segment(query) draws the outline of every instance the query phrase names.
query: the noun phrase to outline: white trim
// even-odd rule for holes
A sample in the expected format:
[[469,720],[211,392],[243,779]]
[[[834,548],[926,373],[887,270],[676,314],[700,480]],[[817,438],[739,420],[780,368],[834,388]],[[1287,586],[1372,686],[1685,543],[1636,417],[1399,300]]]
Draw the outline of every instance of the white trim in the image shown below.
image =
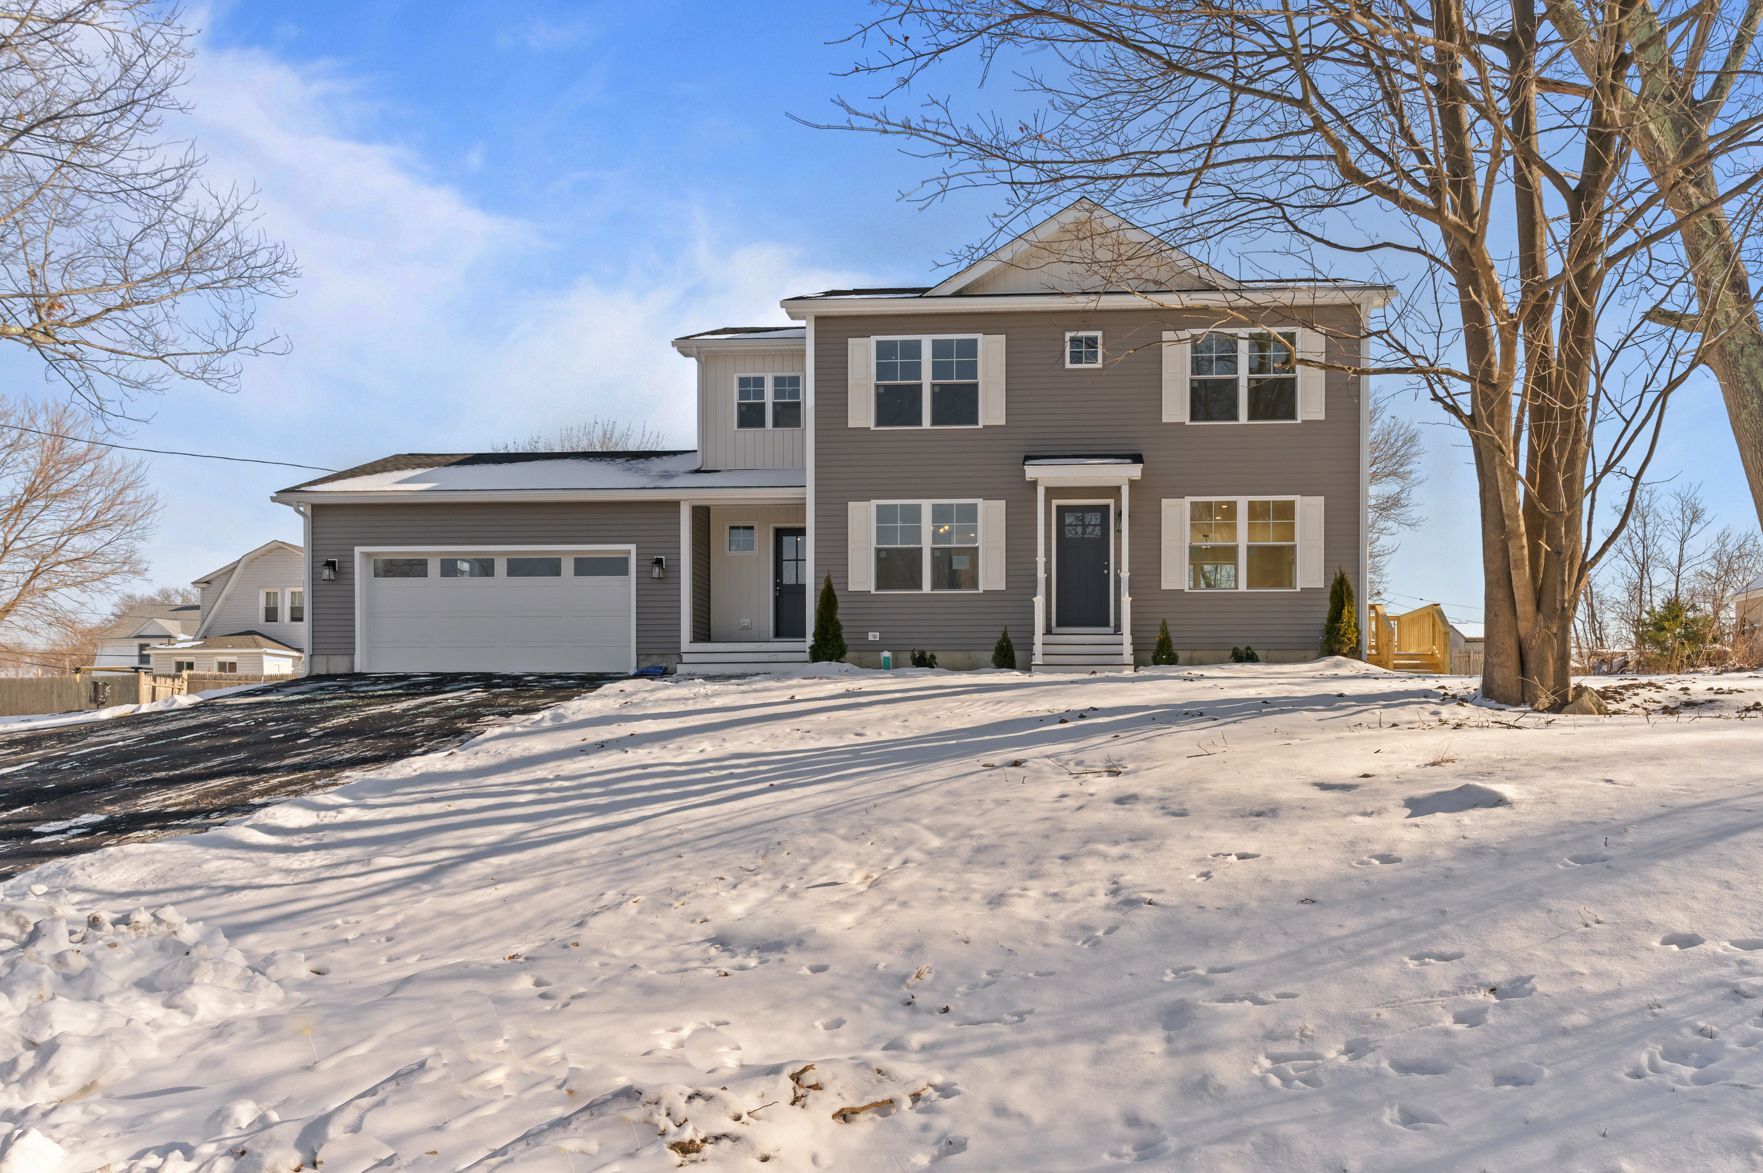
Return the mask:
[[[1064,340],[1064,368],[1072,370],[1100,370],[1104,368],[1103,349],[1103,331],[1098,328],[1065,332]],[[1076,364],[1071,362],[1071,343],[1074,338],[1093,336],[1096,341],[1097,362]]]
[[[1080,506],[1101,505],[1108,509],[1106,528],[1109,540],[1108,566],[1103,575],[1109,586],[1109,621],[1107,627],[1068,627],[1058,625],[1057,570],[1060,541],[1057,532],[1052,542],[1051,591],[1052,610],[1050,630],[1056,634],[1079,633],[1114,633],[1117,628],[1115,577],[1117,562],[1117,537],[1115,531],[1115,503],[1112,499],[1054,497],[1048,503],[1052,519],[1057,520],[1059,508],[1066,505]],[[1046,525],[1049,518],[1042,516],[1041,524]]]
[[575,489],[497,490],[390,489],[329,492],[320,489],[282,492],[271,496],[273,502],[286,505],[313,503],[433,502],[447,504],[519,501],[587,502],[691,501],[742,503],[796,502],[804,499],[807,492],[805,485],[781,486],[738,486],[687,488],[670,486],[646,490],[579,490]]
[[[814,359],[815,327],[813,317],[808,317],[805,329],[806,357],[804,375],[803,403],[805,486],[813,486],[816,456],[815,431],[816,420],[814,371],[817,364]],[[809,576],[807,614],[810,636],[813,628],[814,613],[817,606],[820,575],[815,562],[816,543],[815,534],[816,510],[816,495],[805,487],[805,516],[806,538],[804,554],[808,562]]]
[[1140,479],[1143,471],[1143,464],[1119,461],[1103,463],[1037,463],[1024,465],[1025,478],[1030,481],[1052,483],[1079,483],[1094,487],[1100,485],[1120,485],[1128,481]]
[[[260,588],[258,592],[259,600],[256,615],[256,621],[263,624],[274,623],[278,625],[284,622],[285,610],[283,601],[285,597],[285,589],[280,587]],[[276,618],[272,621],[266,614],[268,607],[268,596],[271,592],[277,595]]]
[[1049,587],[1047,575],[1046,530],[1047,503],[1046,496],[1046,481],[1030,478],[1034,480],[1036,492],[1036,579],[1033,599],[1034,615],[1033,653],[1032,664],[1041,663],[1045,631],[1047,627],[1047,596]]
[[[305,624],[306,594],[303,586],[290,586],[283,588],[283,611],[285,618],[281,621],[286,624]],[[293,618],[293,594],[297,590],[301,595],[301,618],[297,620]]]
[[692,553],[693,538],[692,505],[687,501],[680,501],[680,604],[679,611],[680,633],[680,644],[682,648],[691,642],[693,632],[692,593],[693,576],[696,571]]
[[[804,424],[793,426],[780,426],[775,423],[776,389],[776,379],[783,378],[805,379],[805,373],[800,371],[737,371],[731,377],[734,382],[734,429],[737,433],[775,431],[800,432]],[[743,403],[752,403],[740,399],[740,381],[744,378],[757,378],[763,380],[762,397],[758,402],[764,410],[764,423],[757,427],[743,427],[739,422],[739,410]],[[800,393],[797,399],[790,401],[801,407],[805,400]]]
[[624,553],[629,557],[630,655],[628,672],[635,673],[637,665],[637,610],[636,583],[641,569],[638,564],[637,547],[634,543],[454,544],[442,542],[419,545],[354,546],[355,608],[354,618],[355,638],[354,671],[359,672],[373,671],[365,655],[367,614],[363,606],[367,564],[374,556],[419,553],[434,556],[457,554],[484,554],[541,552],[573,555],[583,551]]
[[723,352],[794,351],[803,349],[805,339],[793,335],[794,326],[776,328],[772,333],[740,335],[720,335],[704,337],[684,337],[672,339],[669,344],[684,357],[698,357],[704,354]]
[[[778,581],[777,530],[803,530],[804,541],[803,554],[805,572],[809,569],[806,562],[806,523],[793,521],[771,521],[766,526],[768,539],[767,580],[773,588],[768,615],[768,642],[774,644],[780,641],[796,642],[792,639],[777,636],[777,618],[778,590],[781,585]],[[810,614],[810,593],[807,588],[808,584],[804,581],[804,619],[804,641],[810,637],[812,626]]]
[[[899,499],[891,498],[868,500],[870,525],[868,545],[871,564],[871,593],[893,595],[976,595],[985,593],[981,584],[981,564],[985,542],[984,500],[976,498],[931,498]],[[874,568],[875,552],[879,547],[875,539],[875,507],[883,505],[915,505],[921,507],[921,587],[916,589],[883,589],[878,586]],[[933,589],[929,584],[931,580],[932,521],[931,510],[934,505],[962,505],[973,504],[976,510],[976,536],[974,573],[977,587],[970,589]],[[909,547],[891,546],[887,549],[904,549]]]
[[1239,290],[1219,290],[983,295],[952,297],[917,295],[826,297],[809,296],[784,299],[779,304],[791,318],[801,320],[811,313],[822,316],[866,316],[878,314],[967,314],[1001,312],[1045,312],[1050,309],[1137,309],[1174,310],[1223,308],[1238,312],[1258,308],[1287,308],[1346,305],[1369,309],[1381,306],[1394,299],[1395,289],[1385,286],[1342,288],[1333,284],[1324,286],[1245,287]]
[[303,549],[281,539],[272,539],[240,556],[231,562],[210,573],[192,580],[192,585],[208,583],[233,570],[241,564],[267,551],[272,547],[279,546],[293,553],[302,553]]
[[[870,336],[869,392],[871,397],[870,428],[877,431],[908,432],[919,430],[953,431],[978,429],[984,426],[984,390],[986,379],[985,335],[978,333],[952,333],[948,334],[886,334]],[[876,378],[877,344],[884,341],[917,341],[922,343],[920,361],[921,422],[916,425],[880,425],[874,405],[880,380]],[[975,424],[932,424],[932,343],[938,340],[961,340],[970,339],[975,342]]]

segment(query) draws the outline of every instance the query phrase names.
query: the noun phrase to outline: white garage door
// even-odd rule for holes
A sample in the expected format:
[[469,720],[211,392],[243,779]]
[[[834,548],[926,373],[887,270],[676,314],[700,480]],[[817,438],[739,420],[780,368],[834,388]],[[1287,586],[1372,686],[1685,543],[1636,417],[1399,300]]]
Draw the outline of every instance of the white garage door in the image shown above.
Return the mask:
[[366,671],[629,672],[635,667],[632,555],[628,549],[458,550],[363,552],[360,569],[363,585],[360,624]]

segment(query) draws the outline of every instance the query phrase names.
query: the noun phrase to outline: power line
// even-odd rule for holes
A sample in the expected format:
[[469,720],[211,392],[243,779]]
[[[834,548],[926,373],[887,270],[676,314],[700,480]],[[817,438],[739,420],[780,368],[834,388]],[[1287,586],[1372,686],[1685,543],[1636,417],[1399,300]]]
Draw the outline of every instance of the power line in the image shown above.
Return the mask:
[[8,423],[0,423],[0,427],[40,436],[134,452],[233,462],[276,466],[326,472],[338,471],[332,468],[293,462],[154,448],[121,444],[92,438],[51,432]]

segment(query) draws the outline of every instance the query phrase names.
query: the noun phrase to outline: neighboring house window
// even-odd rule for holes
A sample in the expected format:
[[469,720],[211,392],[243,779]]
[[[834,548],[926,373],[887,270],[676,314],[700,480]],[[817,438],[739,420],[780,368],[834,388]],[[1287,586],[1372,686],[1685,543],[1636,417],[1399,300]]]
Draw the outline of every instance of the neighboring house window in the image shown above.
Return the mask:
[[[979,340],[978,336],[921,338],[880,338],[875,340],[875,426],[884,427],[971,427],[979,425]],[[929,379],[925,379],[925,354],[929,354]]]
[[174,673],[194,672],[196,663],[192,660],[174,660]]
[[450,557],[440,559],[440,576],[447,578],[488,578],[495,576],[495,559],[486,557],[458,558]]
[[280,619],[280,591],[273,589],[268,589],[261,592],[262,610],[262,618],[265,623],[278,623]]
[[[932,502],[928,503],[879,503],[875,505],[875,589],[879,591],[977,591],[979,587],[979,506],[977,502]],[[928,512],[930,525],[923,524]]]
[[378,578],[426,578],[429,574],[429,563],[427,558],[374,558],[373,563],[373,577]]
[[727,551],[732,554],[742,554],[756,552],[756,534],[755,527],[751,525],[729,525],[728,530]]
[[304,623],[304,588],[288,588],[288,620],[292,623]]
[[235,660],[217,660],[215,664],[215,672],[223,674],[230,674],[237,673],[238,669],[238,662]]
[[762,429],[766,427],[766,375],[742,375],[737,377],[737,393],[736,426],[741,429]]
[[539,557],[508,557],[507,562],[507,576],[511,578],[538,577],[562,577],[562,557]]
[[141,643],[137,645],[137,666],[150,666],[151,662],[151,657],[149,649],[153,646],[151,643]]
[[1296,503],[1293,499],[1225,499],[1189,501],[1189,590],[1288,590],[1296,588],[1297,560]]
[[1066,336],[1066,368],[1093,368],[1102,366],[1102,337],[1099,331],[1070,332]]
[[772,427],[776,429],[799,429],[802,425],[802,375],[786,375],[772,376]]
[[1190,352],[1190,420],[1194,422],[1297,421],[1296,332],[1283,332],[1207,333],[1193,343]]

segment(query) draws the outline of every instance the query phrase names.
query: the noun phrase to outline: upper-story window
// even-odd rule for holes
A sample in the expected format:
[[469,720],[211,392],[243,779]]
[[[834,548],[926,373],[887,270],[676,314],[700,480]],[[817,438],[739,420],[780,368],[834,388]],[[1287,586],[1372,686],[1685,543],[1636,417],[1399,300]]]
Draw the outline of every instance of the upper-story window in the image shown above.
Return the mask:
[[1102,335],[1100,331],[1069,332],[1066,336],[1066,350],[1065,367],[1070,368],[1099,368],[1102,364]]
[[1190,420],[1194,422],[1294,421],[1298,419],[1296,336],[1293,331],[1263,332],[1209,332],[1193,342],[1190,351]]
[[737,375],[736,382],[736,428],[741,429],[799,429],[802,425],[802,376],[798,374],[763,375]]
[[302,623],[305,619],[305,604],[303,588],[288,588],[288,620],[292,623]]
[[875,427],[975,427],[979,425],[979,336],[958,337],[877,338],[874,342]]
[[280,621],[281,597],[281,591],[274,589],[265,589],[261,595],[261,613],[263,622],[272,624]]

